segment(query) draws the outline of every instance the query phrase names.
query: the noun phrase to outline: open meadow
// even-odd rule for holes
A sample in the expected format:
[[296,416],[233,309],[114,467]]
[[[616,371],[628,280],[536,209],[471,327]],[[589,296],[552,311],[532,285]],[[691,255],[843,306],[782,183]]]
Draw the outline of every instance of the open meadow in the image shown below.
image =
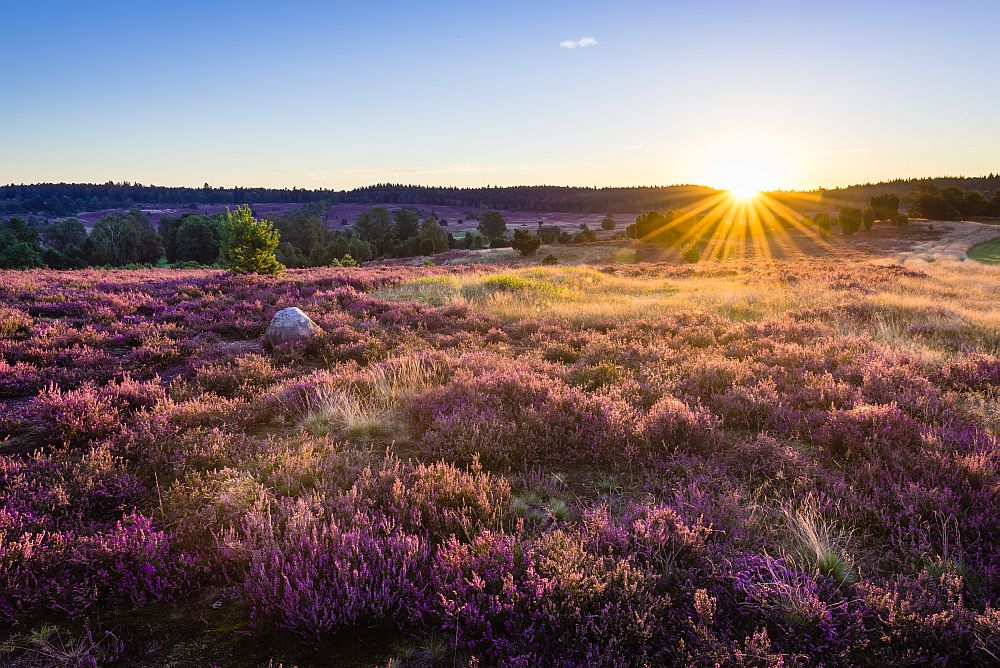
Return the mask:
[[[983,665],[1000,657],[1000,267],[968,261],[894,263],[854,247],[686,264],[642,262],[643,248],[624,245],[601,261],[582,264],[395,266],[293,270],[276,277],[230,274],[219,270],[27,271],[0,273],[0,564],[0,663],[25,667],[72,657],[147,666],[338,665]],[[261,335],[278,308],[301,306],[320,329],[303,342],[271,350]]]

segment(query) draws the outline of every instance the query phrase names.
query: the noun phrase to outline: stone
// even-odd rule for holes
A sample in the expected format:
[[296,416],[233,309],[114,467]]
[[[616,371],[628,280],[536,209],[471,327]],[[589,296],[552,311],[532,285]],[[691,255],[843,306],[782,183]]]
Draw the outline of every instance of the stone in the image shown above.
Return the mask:
[[299,307],[290,307],[278,311],[273,317],[265,332],[265,336],[272,347],[295,342],[311,336],[320,329]]

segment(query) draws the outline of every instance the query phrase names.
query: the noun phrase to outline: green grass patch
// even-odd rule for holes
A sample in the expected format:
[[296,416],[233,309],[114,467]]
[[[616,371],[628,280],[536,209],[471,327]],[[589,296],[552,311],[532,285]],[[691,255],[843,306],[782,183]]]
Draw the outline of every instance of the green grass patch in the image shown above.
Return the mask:
[[976,245],[969,249],[967,255],[971,258],[982,262],[994,264],[1000,264],[1000,237],[990,241]]
[[549,281],[507,273],[501,273],[485,277],[481,280],[465,284],[461,290],[464,297],[471,300],[482,299],[498,293],[513,293],[525,296],[561,299],[567,299],[573,297],[573,290]]

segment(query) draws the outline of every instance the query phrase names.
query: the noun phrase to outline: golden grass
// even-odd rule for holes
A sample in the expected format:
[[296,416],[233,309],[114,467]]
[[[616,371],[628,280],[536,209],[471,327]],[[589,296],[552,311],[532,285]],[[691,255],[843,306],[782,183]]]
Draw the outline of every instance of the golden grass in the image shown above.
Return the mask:
[[[509,322],[549,317],[582,328],[684,311],[711,312],[733,321],[758,321],[781,316],[792,309],[835,307],[827,322],[840,334],[867,336],[886,346],[934,362],[971,345],[985,352],[1000,353],[1000,268],[971,262],[940,262],[921,267],[927,276],[898,276],[874,292],[832,287],[821,280],[781,283],[762,271],[759,278],[745,272],[700,272],[691,276],[630,276],[607,273],[588,266],[536,266],[455,276],[436,276],[407,281],[379,294],[390,299],[417,300],[436,305],[459,304],[490,313]],[[871,316],[861,319],[841,317],[840,310],[846,304],[862,305]],[[860,281],[871,265],[846,256],[844,261],[858,267]]]
[[787,556],[794,562],[805,568],[819,572],[832,577],[841,584],[852,582],[856,579],[856,568],[849,552],[849,546],[851,533],[821,514],[818,503],[814,495],[810,494],[795,507],[785,506],[782,510],[786,524],[787,548]]
[[408,398],[441,381],[440,370],[432,363],[413,357],[403,357],[386,364],[368,368],[363,379],[346,389],[333,390],[321,398],[303,419],[301,425],[306,431],[316,436],[345,435],[356,438],[385,438],[402,441],[407,439],[405,421],[399,413],[400,408]]

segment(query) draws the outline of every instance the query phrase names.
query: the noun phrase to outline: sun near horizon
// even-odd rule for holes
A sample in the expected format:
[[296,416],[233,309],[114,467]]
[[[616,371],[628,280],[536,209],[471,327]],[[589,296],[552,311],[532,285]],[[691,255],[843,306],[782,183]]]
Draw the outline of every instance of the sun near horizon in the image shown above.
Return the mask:
[[706,183],[712,187],[727,192],[731,199],[739,203],[746,203],[757,199],[760,193],[786,188],[795,182],[797,175],[787,154],[777,143],[755,138],[734,140],[721,144],[707,155],[701,172]]

